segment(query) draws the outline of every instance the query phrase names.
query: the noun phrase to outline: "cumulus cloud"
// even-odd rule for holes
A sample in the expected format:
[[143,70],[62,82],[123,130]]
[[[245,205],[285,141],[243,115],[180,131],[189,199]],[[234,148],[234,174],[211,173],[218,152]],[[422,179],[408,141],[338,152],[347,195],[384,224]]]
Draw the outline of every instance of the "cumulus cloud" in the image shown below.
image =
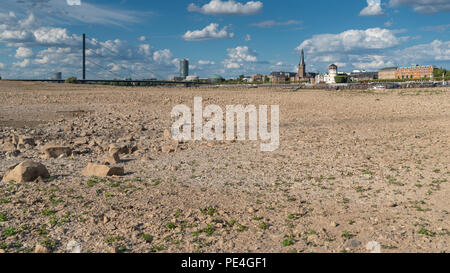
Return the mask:
[[390,6],[394,7],[399,6],[412,6],[414,10],[414,11],[426,14],[431,14],[441,12],[449,12],[450,10],[450,0],[390,0]]
[[256,14],[261,12],[263,8],[263,3],[259,1],[250,1],[244,4],[237,2],[233,0],[226,1],[216,0],[212,0],[208,3],[200,7],[193,3],[188,6],[188,11],[193,12],[197,12],[210,15],[251,15]]
[[219,25],[215,23],[211,23],[211,24],[207,26],[201,30],[188,31],[183,35],[183,39],[187,40],[188,41],[200,41],[218,39],[230,38],[234,38],[234,33],[229,33],[226,26],[221,29],[219,29]]
[[352,65],[357,68],[362,69],[369,70],[378,69],[386,67],[390,67],[394,66],[394,62],[393,62],[392,58],[388,57],[384,55],[369,55],[365,56],[353,56],[352,60]]
[[303,22],[301,22],[296,20],[280,21],[271,20],[267,20],[261,22],[252,24],[252,26],[263,28],[269,28],[279,26],[299,25]]
[[450,61],[450,41],[435,40],[428,44],[423,44],[417,45],[400,50],[398,50],[394,53],[402,58],[398,61],[401,63],[405,63],[406,62],[401,60],[408,60],[407,64],[413,61],[418,63],[425,62],[434,61],[441,62],[446,61]]
[[350,55],[350,61],[354,67],[365,69],[379,69],[384,67],[397,66],[395,65],[406,66],[410,65],[414,63],[425,65],[435,65],[439,63],[441,64],[450,61],[450,41],[436,40],[427,44],[420,44],[402,49],[394,50],[382,55],[365,55],[367,56]]
[[400,61],[394,58],[393,50],[407,40],[407,37],[402,37],[398,36],[403,31],[397,30],[391,30],[379,28],[370,28],[365,30],[348,30],[341,33],[333,34],[318,34],[302,42],[296,49],[299,50],[304,49],[307,56],[307,60],[324,70],[331,63],[339,64],[340,67],[344,67],[350,69],[350,66],[360,69],[373,70],[388,66],[392,66]]
[[6,18],[6,22],[0,26],[0,42],[16,44],[23,46],[35,46],[70,45],[74,45],[80,41],[81,41],[81,37],[76,35],[69,35],[67,29],[54,27],[40,26],[34,14],[30,14],[28,17],[22,20],[18,20],[14,15]]
[[23,68],[27,67],[30,63],[30,59],[24,59],[23,61],[19,62],[14,62],[13,65],[14,66],[18,67]]
[[29,58],[33,56],[33,52],[31,48],[19,47],[16,51],[15,57],[19,59]]
[[5,64],[0,62],[0,70],[4,69],[6,66]]
[[[81,74],[80,59],[81,36],[72,34],[67,29],[45,25],[32,13],[23,19],[13,13],[0,13],[1,22],[0,27],[0,44],[15,50],[14,58],[19,60],[13,63],[7,74],[9,78],[36,78],[48,78],[48,72],[56,69],[67,75],[77,76]],[[120,39],[100,41],[89,36],[86,41],[87,45],[87,64],[88,74],[93,78],[115,78],[124,77],[145,78],[156,77],[161,79],[166,77],[158,75],[172,73],[177,70],[178,64],[169,49],[154,50],[149,44],[144,43],[136,45]],[[113,74],[107,70],[112,68],[118,73]],[[26,72],[20,69],[27,67]],[[111,62],[116,65],[110,66]]]
[[249,63],[254,63],[258,61],[256,52],[255,51],[250,49],[246,46],[239,46],[235,48],[227,49],[228,55],[228,59],[224,60],[224,66],[228,69],[236,69],[241,68],[244,64]]
[[147,40],[146,36],[140,36],[138,39],[139,41],[144,42]]
[[343,52],[362,51],[384,49],[393,47],[399,45],[404,38],[395,36],[395,31],[386,29],[376,28],[372,28],[364,30],[348,30],[338,34],[323,34],[315,35],[310,39],[304,41],[297,49],[299,50],[304,49],[310,53],[339,52]]
[[368,6],[363,9],[360,13],[360,16],[379,16],[384,14],[381,5],[381,0],[367,0],[367,2]]
[[159,50],[153,53],[153,59],[156,63],[161,64],[170,64],[173,60],[173,55],[169,49],[162,49],[164,50]]

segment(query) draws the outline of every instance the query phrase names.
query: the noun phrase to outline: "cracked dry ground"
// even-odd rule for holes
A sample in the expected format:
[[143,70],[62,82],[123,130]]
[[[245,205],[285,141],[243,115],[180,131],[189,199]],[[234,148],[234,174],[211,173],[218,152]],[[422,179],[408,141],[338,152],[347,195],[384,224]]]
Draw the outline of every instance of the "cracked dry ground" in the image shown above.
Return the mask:
[[[0,182],[0,248],[2,252],[33,252],[37,244],[52,252],[66,252],[68,242],[75,241],[81,244],[83,252],[367,252],[366,246],[369,241],[379,242],[382,252],[448,252],[450,248],[449,202],[450,188],[450,93],[448,88],[399,90],[391,92],[290,91],[282,89],[141,88],[33,83],[11,83],[3,81],[0,85],[0,134],[2,147],[14,136],[28,136],[34,139],[36,146],[20,146],[20,153],[11,153],[5,148],[0,151],[0,176],[4,175],[9,166],[30,159],[45,164],[52,177],[46,181],[22,183]],[[179,144],[172,153],[162,148],[170,143],[163,132],[171,126],[170,110],[179,103],[192,107],[194,95],[203,97],[203,105],[218,104],[224,109],[229,104],[279,105],[281,145],[276,152],[260,153],[259,142],[191,142]],[[104,178],[84,177],[79,174],[87,164],[104,156],[110,144],[118,142],[133,147],[133,152],[122,156],[126,176]],[[74,148],[73,156],[45,160],[40,149],[46,142],[59,142]]]

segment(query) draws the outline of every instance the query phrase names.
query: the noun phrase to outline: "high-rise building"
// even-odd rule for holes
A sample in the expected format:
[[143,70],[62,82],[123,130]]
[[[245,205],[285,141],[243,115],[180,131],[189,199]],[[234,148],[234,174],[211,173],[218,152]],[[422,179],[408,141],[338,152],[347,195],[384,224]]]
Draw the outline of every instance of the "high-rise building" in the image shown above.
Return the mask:
[[189,61],[186,59],[182,59],[180,62],[180,77],[185,78],[189,75]]
[[52,73],[51,78],[51,80],[62,80],[62,73],[60,72],[54,72],[56,73]]

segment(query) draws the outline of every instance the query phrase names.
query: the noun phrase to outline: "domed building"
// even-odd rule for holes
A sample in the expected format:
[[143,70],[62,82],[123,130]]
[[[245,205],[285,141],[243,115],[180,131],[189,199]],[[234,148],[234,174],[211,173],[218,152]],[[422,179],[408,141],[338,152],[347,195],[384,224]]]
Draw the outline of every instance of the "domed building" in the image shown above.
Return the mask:
[[225,81],[223,80],[225,79],[221,76],[216,74],[214,75],[213,75],[209,78],[209,82],[212,83],[216,83]]
[[335,78],[338,74],[338,69],[337,65],[333,64],[332,63],[329,67],[328,73],[324,75],[324,81],[328,84],[334,84],[336,83]]

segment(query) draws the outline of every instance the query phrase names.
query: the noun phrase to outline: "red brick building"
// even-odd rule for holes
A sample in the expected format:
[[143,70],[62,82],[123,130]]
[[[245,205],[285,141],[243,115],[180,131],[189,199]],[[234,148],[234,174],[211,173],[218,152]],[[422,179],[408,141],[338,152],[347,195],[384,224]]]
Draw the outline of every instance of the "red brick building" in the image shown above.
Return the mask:
[[398,68],[396,72],[396,78],[399,79],[422,79],[426,78],[429,79],[433,78],[433,73],[436,68],[434,66],[428,65],[426,66],[418,66],[408,67]]

